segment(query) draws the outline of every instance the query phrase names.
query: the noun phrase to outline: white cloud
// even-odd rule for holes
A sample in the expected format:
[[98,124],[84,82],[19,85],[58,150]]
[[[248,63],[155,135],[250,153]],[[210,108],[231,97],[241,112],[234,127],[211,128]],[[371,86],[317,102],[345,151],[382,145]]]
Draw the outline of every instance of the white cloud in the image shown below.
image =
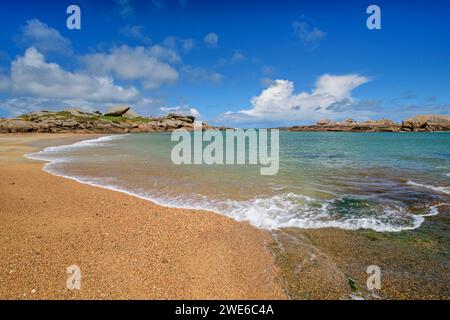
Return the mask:
[[209,33],[204,37],[204,41],[208,46],[212,47],[216,47],[219,39],[217,34],[213,32]]
[[326,35],[326,33],[316,27],[311,26],[306,22],[303,20],[297,20],[293,21],[292,26],[294,30],[295,35],[297,36],[299,40],[306,44],[311,44],[316,45],[319,40],[323,39]]
[[111,49],[107,54],[101,53],[86,55],[80,59],[86,66],[89,72],[100,75],[106,75],[111,74],[123,80],[140,80],[146,89],[152,89],[157,88],[164,84],[173,83],[177,81],[179,76],[177,71],[168,63],[177,63],[181,61],[180,57],[172,50],[158,45],[149,48],[139,47],[132,48],[124,45],[120,47]]
[[33,20],[28,20],[24,26],[22,26],[20,35],[16,39],[19,45],[26,47],[35,47],[40,51],[44,53],[57,52],[67,54],[72,52],[70,40],[64,37],[55,29],[48,26],[47,24],[43,23],[37,19],[31,19]]
[[[181,59],[179,55],[173,50],[159,45],[155,45],[147,49],[147,54],[154,57],[166,62],[173,63],[180,63]],[[136,52],[142,50],[138,47],[134,49]]]
[[25,114],[33,111],[40,110],[49,110],[60,111],[66,108],[70,108],[74,107],[89,111],[94,109],[98,107],[95,103],[91,103],[84,101],[69,100],[59,99],[51,99],[39,97],[15,97],[0,101],[1,107],[2,105],[1,111],[8,115],[16,116]]
[[71,72],[64,70],[56,63],[46,63],[44,56],[36,48],[32,47],[27,49],[24,55],[17,58],[11,65],[11,90],[14,94],[37,97],[59,99],[82,99],[86,101],[108,102],[112,101],[121,102],[127,102],[137,100],[139,96],[138,91],[133,87],[126,89],[114,84],[112,79],[107,77],[94,77],[84,74]]
[[236,121],[250,122],[253,121],[283,121],[316,120],[325,116],[336,116],[337,112],[334,107],[337,103],[345,103],[347,107],[351,106],[354,100],[351,96],[352,90],[369,81],[368,78],[353,74],[348,75],[336,76],[327,74],[320,77],[311,93],[303,92],[295,93],[293,82],[286,80],[276,80],[259,95],[252,98],[251,101],[253,108],[241,110],[237,112],[228,112],[224,114],[225,117]]
[[195,117],[196,118],[200,118],[201,116],[200,112],[195,108],[191,107],[187,105],[179,105],[181,106],[171,107],[161,107],[160,110],[161,112],[166,113],[176,113],[186,115],[190,115]]

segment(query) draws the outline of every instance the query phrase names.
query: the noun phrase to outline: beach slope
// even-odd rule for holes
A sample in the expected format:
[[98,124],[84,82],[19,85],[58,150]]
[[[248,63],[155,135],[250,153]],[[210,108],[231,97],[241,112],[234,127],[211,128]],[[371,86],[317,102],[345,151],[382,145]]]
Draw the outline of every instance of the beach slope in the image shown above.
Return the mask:
[[[43,134],[28,136],[0,136],[0,200],[0,298],[5,299],[286,299],[285,295],[276,278],[276,271],[268,246],[271,238],[268,232],[256,229],[248,224],[208,212],[167,208],[120,193],[86,185],[42,172],[42,163],[23,158],[24,153],[36,150],[37,146],[71,143],[87,137],[69,135],[50,135]],[[81,271],[81,290],[69,290],[66,286],[68,277],[67,268],[72,265],[78,266]]]

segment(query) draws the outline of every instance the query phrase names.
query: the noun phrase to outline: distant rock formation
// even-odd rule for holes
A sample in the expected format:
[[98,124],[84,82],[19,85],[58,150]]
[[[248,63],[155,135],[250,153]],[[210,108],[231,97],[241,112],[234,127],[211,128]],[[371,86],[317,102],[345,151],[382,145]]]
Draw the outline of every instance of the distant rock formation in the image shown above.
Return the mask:
[[330,121],[327,119],[323,119],[319,120],[317,123],[316,122],[317,126],[326,126],[330,125]]
[[450,125],[450,117],[445,115],[418,115],[413,117],[402,122],[402,127],[403,131],[449,131]]
[[450,131],[450,117],[446,115],[419,115],[410,119],[402,121],[402,124],[398,124],[389,119],[373,120],[369,120],[362,122],[357,122],[350,118],[347,119],[342,122],[333,122],[327,119],[323,119],[319,121],[314,125],[294,126],[280,129],[291,131],[332,131],[355,132],[405,132],[412,131],[416,132],[427,131]]
[[[0,133],[30,133],[34,132],[51,133],[76,132],[77,133],[118,133],[141,132],[152,132],[171,131],[182,128],[189,130],[194,130],[194,117],[172,113],[162,117],[143,117],[136,113],[128,106],[119,106],[109,109],[105,115],[101,114],[99,111],[93,112],[88,112],[78,109],[67,109],[63,111],[53,112],[45,110],[26,114],[20,117],[7,119],[0,119]],[[203,129],[215,128],[205,124],[203,124]]]

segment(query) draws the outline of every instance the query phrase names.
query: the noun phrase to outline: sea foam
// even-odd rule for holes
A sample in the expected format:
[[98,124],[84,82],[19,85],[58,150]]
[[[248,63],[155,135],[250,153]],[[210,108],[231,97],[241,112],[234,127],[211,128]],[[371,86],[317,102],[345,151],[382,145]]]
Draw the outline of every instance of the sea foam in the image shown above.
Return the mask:
[[438,192],[448,194],[450,194],[450,187],[444,187],[431,185],[423,184],[412,181],[407,181],[407,184],[410,185],[421,188],[424,188],[432,190]]
[[[194,194],[188,194],[169,197],[154,190],[145,190],[138,188],[123,187],[120,182],[110,177],[75,176],[69,175],[54,164],[69,163],[71,158],[63,155],[71,150],[81,148],[93,148],[101,146],[108,146],[112,141],[126,137],[126,135],[113,135],[93,139],[85,140],[68,145],[48,147],[39,152],[27,154],[27,158],[46,161],[44,171],[54,175],[70,179],[85,184],[120,192],[164,206],[188,209],[207,210],[230,217],[238,221],[247,221],[256,227],[271,230],[286,227],[309,228],[325,228],[332,227],[351,230],[362,229],[370,229],[381,232],[395,232],[418,228],[424,221],[426,216],[432,216],[439,213],[438,208],[441,204],[430,207],[428,214],[418,215],[413,214],[400,203],[395,202],[387,203],[369,203],[366,207],[371,208],[365,215],[358,206],[368,200],[362,200],[347,198],[317,199],[296,193],[284,193],[264,198],[258,197],[244,201],[230,200],[217,200]],[[356,209],[341,211],[346,204],[355,205]],[[415,183],[411,181],[407,184],[423,187],[431,187]],[[442,192],[442,187],[431,186]]]

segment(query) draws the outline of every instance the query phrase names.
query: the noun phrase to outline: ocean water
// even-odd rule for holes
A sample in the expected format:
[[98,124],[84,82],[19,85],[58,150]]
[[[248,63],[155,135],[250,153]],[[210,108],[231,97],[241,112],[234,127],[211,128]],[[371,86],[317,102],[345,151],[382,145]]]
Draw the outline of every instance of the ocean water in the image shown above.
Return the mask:
[[274,229],[284,227],[314,228],[335,227],[347,229],[368,229],[391,232],[419,228],[428,216],[450,213],[450,133],[349,133],[327,132],[280,132],[280,167],[277,175],[261,176],[259,165],[174,165],[170,158],[171,151],[176,142],[171,142],[169,133],[156,133],[116,135],[87,140],[66,146],[50,147],[26,157],[47,161],[44,169],[49,172],[85,183],[120,191],[167,206],[210,210],[233,218],[240,221],[247,221],[260,228]]

